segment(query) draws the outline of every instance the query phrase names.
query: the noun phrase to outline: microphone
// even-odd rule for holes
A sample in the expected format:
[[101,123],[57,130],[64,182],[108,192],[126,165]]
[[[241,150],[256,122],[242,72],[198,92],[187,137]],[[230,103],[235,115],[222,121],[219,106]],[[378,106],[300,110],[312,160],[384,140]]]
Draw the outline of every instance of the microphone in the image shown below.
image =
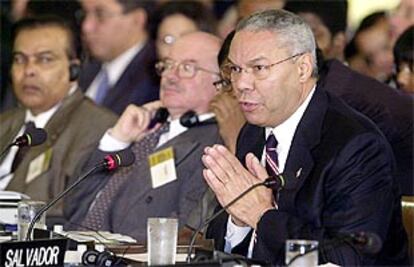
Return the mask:
[[30,237],[33,230],[35,224],[43,213],[47,211],[51,207],[58,201],[71,191],[83,181],[92,173],[99,169],[103,169],[109,171],[113,171],[120,167],[124,167],[129,166],[135,161],[135,156],[130,149],[126,149],[121,151],[114,154],[109,154],[104,157],[104,159],[89,170],[79,178],[70,186],[66,189],[60,193],[53,199],[39,210],[31,221],[27,231],[26,240],[30,242]]
[[216,123],[216,121],[214,120],[199,121],[199,119],[197,113],[194,111],[190,110],[183,114],[180,118],[180,124],[185,127],[190,128],[197,126],[212,124]]
[[198,227],[192,235],[191,239],[187,253],[187,257],[186,259],[187,263],[191,263],[191,253],[195,243],[196,237],[200,232],[203,229],[212,221],[220,215],[227,209],[243,197],[248,193],[254,189],[260,186],[265,186],[272,189],[272,190],[279,191],[284,188],[285,184],[286,177],[291,177],[285,173],[286,174],[280,174],[276,176],[272,176],[267,178],[264,182],[257,183],[251,186],[215,213],[207,219]]
[[[345,244],[349,244],[363,254],[376,254],[381,250],[382,246],[382,242],[380,237],[375,233],[371,232],[367,232],[361,231],[362,232],[350,233],[344,233],[340,234],[333,239],[324,243],[319,248],[324,251],[336,248]],[[292,258],[286,266],[290,266],[295,260],[304,256],[318,249],[318,247],[310,249],[301,254],[299,254]]]
[[345,235],[342,239],[343,242],[349,242],[355,246],[361,253],[366,254],[375,254],[379,252],[381,250],[382,246],[382,242],[380,237],[376,234],[372,232],[365,232],[360,232]]
[[17,137],[15,141],[7,146],[2,152],[0,156],[0,158],[4,156],[9,149],[13,146],[23,147],[28,146],[36,146],[41,144],[45,142],[47,138],[47,134],[45,130],[41,128],[28,128],[25,133],[18,137]]

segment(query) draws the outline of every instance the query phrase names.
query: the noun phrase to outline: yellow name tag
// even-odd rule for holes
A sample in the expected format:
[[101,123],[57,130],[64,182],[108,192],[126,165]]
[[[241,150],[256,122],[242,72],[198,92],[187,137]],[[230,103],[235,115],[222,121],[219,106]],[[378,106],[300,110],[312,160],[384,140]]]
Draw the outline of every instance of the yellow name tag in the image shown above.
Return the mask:
[[49,148],[49,149],[31,161],[29,167],[25,183],[29,183],[42,173],[49,169],[50,163],[52,156],[52,148]]
[[172,147],[159,151],[150,155],[148,159],[149,161],[150,170],[152,183],[152,188],[157,188],[164,185],[177,179],[174,158],[174,152]]

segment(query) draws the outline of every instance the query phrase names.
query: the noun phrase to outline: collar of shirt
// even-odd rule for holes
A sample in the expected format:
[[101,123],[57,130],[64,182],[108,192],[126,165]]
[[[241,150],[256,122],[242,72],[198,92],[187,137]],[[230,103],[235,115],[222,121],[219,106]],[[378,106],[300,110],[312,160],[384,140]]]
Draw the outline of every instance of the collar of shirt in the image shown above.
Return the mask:
[[[314,93],[316,85],[313,88],[305,100],[293,114],[289,118],[279,125],[273,128],[269,127],[266,127],[265,132],[266,140],[272,131],[275,136],[278,142],[277,150],[278,156],[279,168],[280,172],[283,172],[294,135],[297,127]],[[262,159],[262,163],[264,166],[264,156],[265,150],[264,148]]]
[[[170,117],[168,120],[170,123],[169,131],[161,135],[157,146],[160,146],[165,143],[179,135],[189,129],[180,124],[180,119],[175,119],[173,120],[172,121]],[[207,120],[216,116],[212,113],[207,113],[198,115],[199,122]]]
[[[25,118],[24,122],[26,123],[30,121],[34,122],[36,127],[39,128],[44,128],[50,119],[55,113],[62,103],[62,101],[60,101],[54,106],[48,110],[37,115],[34,115],[31,111],[27,109],[26,111]],[[71,95],[75,92],[77,88],[77,83],[70,88],[70,89],[67,96]],[[22,134],[23,132],[23,128],[22,128],[18,135]]]
[[103,64],[102,69],[106,69],[108,76],[109,85],[112,86],[117,82],[122,74],[133,59],[139,52],[142,49],[145,44],[145,42],[141,42],[130,48],[116,58],[109,62]]

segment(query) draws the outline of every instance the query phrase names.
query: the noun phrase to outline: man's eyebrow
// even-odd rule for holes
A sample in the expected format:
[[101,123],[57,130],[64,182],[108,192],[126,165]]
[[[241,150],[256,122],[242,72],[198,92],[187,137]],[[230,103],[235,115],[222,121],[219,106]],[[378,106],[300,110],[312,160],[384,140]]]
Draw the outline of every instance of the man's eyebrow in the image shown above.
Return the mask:
[[[34,56],[43,55],[48,55],[48,54],[52,55],[56,55],[53,51],[49,50],[44,50],[46,51],[35,52],[37,53],[33,54]],[[16,50],[12,52],[12,55],[17,55],[15,54],[30,56],[30,55],[24,53],[23,51]]]
[[[264,60],[268,60],[268,58],[261,56],[257,58],[251,60],[246,63],[248,65],[252,65],[260,61]],[[232,64],[238,66],[238,65],[233,62],[230,58],[227,58],[228,61]]]

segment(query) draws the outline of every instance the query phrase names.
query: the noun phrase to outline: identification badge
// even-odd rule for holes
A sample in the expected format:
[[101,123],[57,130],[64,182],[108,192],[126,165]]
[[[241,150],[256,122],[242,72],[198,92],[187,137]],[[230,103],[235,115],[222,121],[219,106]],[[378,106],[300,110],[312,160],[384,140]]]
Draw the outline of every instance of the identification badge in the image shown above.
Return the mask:
[[30,183],[32,181],[38,176],[44,172],[49,169],[49,167],[52,155],[52,148],[49,148],[49,149],[31,161],[29,166],[28,173],[26,177],[26,184]]
[[152,184],[152,188],[154,189],[164,185],[177,179],[174,158],[174,152],[172,147],[159,151],[150,155],[148,159],[150,168]]

